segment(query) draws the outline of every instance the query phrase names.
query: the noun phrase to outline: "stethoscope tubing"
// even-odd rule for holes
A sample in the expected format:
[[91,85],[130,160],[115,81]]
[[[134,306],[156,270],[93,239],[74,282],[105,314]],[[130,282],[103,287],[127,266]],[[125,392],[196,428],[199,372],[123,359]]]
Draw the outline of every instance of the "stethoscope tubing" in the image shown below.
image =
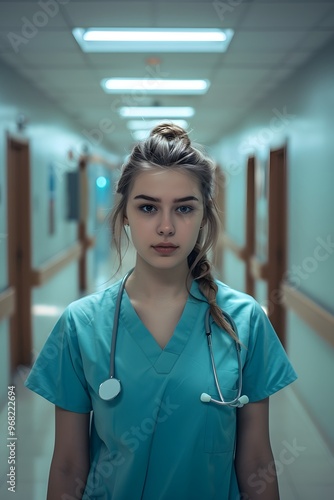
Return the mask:
[[110,374],[110,378],[114,378],[115,372],[115,360],[116,344],[118,328],[121,303],[126,282],[129,277],[132,273],[134,269],[131,269],[122,279],[119,290],[116,300],[115,309],[114,319],[112,333],[111,353],[110,360],[110,368],[109,372]]
[[[218,393],[220,400],[219,404],[230,406],[239,406],[239,399],[241,395],[242,387],[242,367],[240,349],[239,339],[238,335],[238,331],[234,321],[230,315],[226,312],[222,312],[225,319],[230,325],[238,340],[234,339],[234,343],[236,348],[238,363],[238,389],[237,396],[231,401],[225,401],[223,395],[221,391],[217,373],[216,365],[215,363],[212,345],[212,336],[210,322],[210,309],[208,308],[205,318],[205,327],[211,362],[212,366],[215,383]],[[218,401],[213,400],[214,403]]]
[[[237,396],[231,401],[225,401],[219,383],[212,345],[212,336],[210,322],[210,308],[206,310],[205,323],[205,329],[215,383],[220,400],[216,400],[204,392],[200,398],[202,402],[212,402],[219,405],[228,406],[233,408],[242,406],[248,402],[247,395],[240,398],[242,389],[242,367],[238,331],[234,321],[230,315],[222,311],[224,318],[230,325],[237,338],[234,341],[237,353],[238,365],[238,389]],[[112,332],[110,359],[109,379],[101,383],[99,389],[100,397],[104,400],[110,400],[115,398],[121,391],[121,385],[119,380],[115,379],[115,367],[116,347],[120,310],[122,298],[126,282],[133,271],[132,269],[122,278],[116,300],[114,318]]]

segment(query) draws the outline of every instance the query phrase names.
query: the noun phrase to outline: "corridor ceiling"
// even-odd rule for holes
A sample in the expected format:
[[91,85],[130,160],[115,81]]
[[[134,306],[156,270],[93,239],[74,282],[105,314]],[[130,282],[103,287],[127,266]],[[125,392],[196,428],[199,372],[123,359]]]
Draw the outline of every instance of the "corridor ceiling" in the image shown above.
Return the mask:
[[[215,143],[254,108],[327,44],[334,34],[334,1],[217,0],[143,1],[113,1],[40,0],[32,2],[11,0],[6,2],[0,0],[0,59],[51,101],[75,122],[81,131],[99,129],[106,119],[113,123],[113,132],[103,133],[103,146],[120,155],[127,154],[132,147],[133,139],[124,119],[118,116],[117,108],[128,103],[140,105],[194,106],[196,115],[188,120],[192,139],[209,146]],[[235,32],[227,53],[83,53],[72,35],[73,27],[101,27],[232,28]],[[210,79],[211,85],[206,95],[180,96],[141,95],[139,99],[130,95],[106,95],[99,82],[105,77],[155,77],[191,79]],[[37,28],[14,49],[8,33],[21,36],[27,19]],[[40,4],[53,4],[53,15],[38,16],[38,12],[47,12]]]

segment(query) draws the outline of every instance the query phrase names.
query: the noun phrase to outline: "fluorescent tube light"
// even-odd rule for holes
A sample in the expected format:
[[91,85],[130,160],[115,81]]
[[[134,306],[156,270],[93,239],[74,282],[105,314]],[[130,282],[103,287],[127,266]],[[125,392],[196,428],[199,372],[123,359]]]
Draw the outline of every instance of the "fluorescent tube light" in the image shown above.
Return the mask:
[[[162,123],[162,120],[146,120],[140,119],[142,120],[129,120],[127,123],[127,127],[128,129],[133,131],[140,130],[146,130],[150,131],[152,129],[156,126]],[[188,129],[188,122],[185,120],[173,120],[172,123],[184,129]],[[170,120],[166,120],[167,122]]]
[[72,30],[73,35],[84,52],[192,52],[225,52],[234,34],[233,30],[229,29],[208,28],[204,29],[194,28],[159,28],[92,28],[87,29],[83,28],[76,28]]
[[226,41],[226,34],[221,30],[216,29],[214,30],[156,30],[121,30],[99,30],[89,29],[84,33],[83,38],[86,41],[101,42],[101,41],[114,42],[194,42],[222,42]]
[[210,86],[210,82],[207,80],[180,80],[166,79],[144,78],[108,78],[101,80],[101,85],[105,92],[114,94],[138,91],[141,91],[148,94],[205,94]]
[[168,118],[183,118],[192,117],[195,113],[194,108],[190,107],[166,107],[162,106],[138,107],[129,107],[125,106],[118,109],[120,116],[127,118],[137,117]]

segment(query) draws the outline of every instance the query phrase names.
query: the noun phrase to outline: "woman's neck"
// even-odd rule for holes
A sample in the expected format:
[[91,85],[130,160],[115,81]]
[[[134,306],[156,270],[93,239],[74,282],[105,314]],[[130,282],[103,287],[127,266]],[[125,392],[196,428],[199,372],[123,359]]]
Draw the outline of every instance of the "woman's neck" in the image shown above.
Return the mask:
[[[184,298],[188,295],[187,284],[188,267],[186,266],[173,269],[158,269],[137,260],[136,265],[126,284],[126,289],[130,297],[137,298],[145,298],[145,300],[149,300],[174,299]],[[188,283],[189,288],[192,283]]]

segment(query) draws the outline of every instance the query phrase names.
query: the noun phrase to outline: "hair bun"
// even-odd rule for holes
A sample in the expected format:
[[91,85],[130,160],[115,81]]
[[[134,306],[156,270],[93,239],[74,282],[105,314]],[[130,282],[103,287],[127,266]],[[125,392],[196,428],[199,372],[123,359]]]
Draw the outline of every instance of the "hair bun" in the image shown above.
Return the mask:
[[191,145],[191,142],[186,131],[182,128],[172,123],[162,123],[153,128],[150,134],[152,137],[157,135],[164,138],[168,141],[172,141],[178,139],[184,141],[187,148]]

